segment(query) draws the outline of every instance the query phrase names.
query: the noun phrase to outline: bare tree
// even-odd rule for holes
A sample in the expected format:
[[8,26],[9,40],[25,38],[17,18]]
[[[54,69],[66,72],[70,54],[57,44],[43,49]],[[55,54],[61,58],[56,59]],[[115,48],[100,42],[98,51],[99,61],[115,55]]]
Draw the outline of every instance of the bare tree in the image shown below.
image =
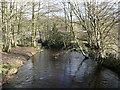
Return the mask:
[[[116,5],[116,1],[115,3],[107,2],[100,2],[102,3],[95,1],[84,1],[83,4],[79,5],[81,4],[77,2],[71,3],[69,4],[74,8],[72,9],[74,13],[78,19],[80,24],[85,32],[86,30],[87,32],[88,37],[87,39],[90,46],[89,53],[90,54],[95,55],[95,57],[93,58],[100,60],[98,61],[102,62],[100,58],[105,58],[106,56],[106,47],[108,47],[107,43],[105,42],[110,40],[108,39],[111,32],[118,21],[117,18],[119,14],[119,13],[115,7],[114,6]],[[82,10],[81,8],[82,6]]]

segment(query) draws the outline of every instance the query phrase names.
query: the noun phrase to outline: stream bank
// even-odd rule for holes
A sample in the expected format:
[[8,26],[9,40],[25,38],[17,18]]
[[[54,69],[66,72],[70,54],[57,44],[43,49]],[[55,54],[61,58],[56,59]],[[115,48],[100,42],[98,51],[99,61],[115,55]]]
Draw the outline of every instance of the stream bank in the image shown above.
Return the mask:
[[15,48],[12,48],[11,53],[7,53],[3,52],[1,53],[2,59],[0,63],[1,69],[1,77],[2,81],[1,79],[1,85],[6,83],[10,83],[9,82],[15,75],[18,71],[20,67],[24,65],[24,63],[37,53],[43,51],[41,49],[37,49],[32,47],[19,47]]

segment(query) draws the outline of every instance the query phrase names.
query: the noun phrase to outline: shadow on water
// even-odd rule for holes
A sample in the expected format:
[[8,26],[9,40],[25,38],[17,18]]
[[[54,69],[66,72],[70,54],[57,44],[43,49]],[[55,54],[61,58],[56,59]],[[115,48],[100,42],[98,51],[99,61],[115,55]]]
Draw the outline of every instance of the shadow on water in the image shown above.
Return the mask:
[[119,78],[117,74],[113,72],[108,69],[101,67],[98,66],[97,63],[90,59],[84,59],[83,55],[79,53],[74,51],[66,53],[66,54],[59,55],[59,53],[63,52],[64,51],[49,50],[45,49],[43,53],[37,54],[31,59],[27,61],[23,67],[21,67],[21,68],[16,76],[10,83],[3,86],[3,88],[118,88],[119,82],[120,84]]

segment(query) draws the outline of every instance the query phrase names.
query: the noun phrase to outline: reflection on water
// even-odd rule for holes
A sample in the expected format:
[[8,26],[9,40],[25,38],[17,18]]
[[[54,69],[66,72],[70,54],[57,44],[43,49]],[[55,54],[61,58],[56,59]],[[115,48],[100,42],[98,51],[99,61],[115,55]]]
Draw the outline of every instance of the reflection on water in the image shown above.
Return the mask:
[[5,88],[45,88],[94,88],[118,88],[118,86],[120,83],[119,79],[117,74],[105,68],[98,69],[97,63],[89,59],[85,60],[84,61],[84,57],[79,53],[74,51],[57,57],[55,57],[55,54],[57,54],[62,51],[48,50],[45,49],[44,52],[41,53],[36,55],[31,59],[25,63],[25,64],[20,70],[18,73],[16,78],[12,80],[9,84],[2,86]]

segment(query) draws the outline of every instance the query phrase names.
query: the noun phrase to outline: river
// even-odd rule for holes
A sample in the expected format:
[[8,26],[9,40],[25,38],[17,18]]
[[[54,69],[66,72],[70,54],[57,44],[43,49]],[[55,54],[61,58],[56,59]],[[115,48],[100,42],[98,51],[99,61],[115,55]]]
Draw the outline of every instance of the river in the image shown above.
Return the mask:
[[75,51],[69,52],[65,54],[55,57],[55,55],[63,51],[52,50],[48,50],[46,49],[42,52],[37,54],[27,61],[24,66],[20,69],[15,78],[13,78],[9,84],[7,84],[3,85],[3,88],[120,88],[120,77],[115,73],[108,69],[103,67],[101,68],[98,67],[97,63],[90,59],[88,59],[84,60],[84,56],[81,54]]

